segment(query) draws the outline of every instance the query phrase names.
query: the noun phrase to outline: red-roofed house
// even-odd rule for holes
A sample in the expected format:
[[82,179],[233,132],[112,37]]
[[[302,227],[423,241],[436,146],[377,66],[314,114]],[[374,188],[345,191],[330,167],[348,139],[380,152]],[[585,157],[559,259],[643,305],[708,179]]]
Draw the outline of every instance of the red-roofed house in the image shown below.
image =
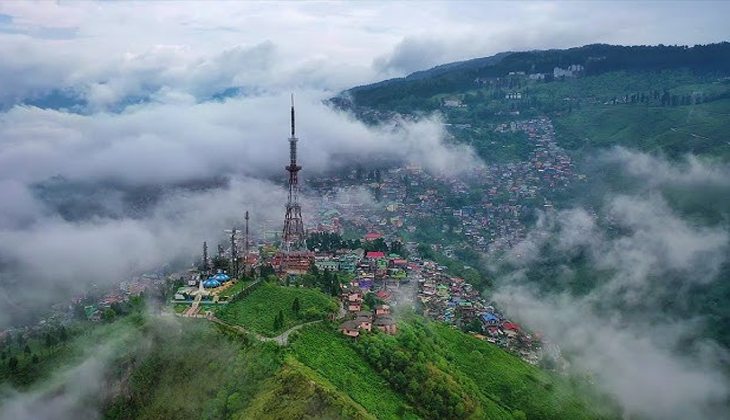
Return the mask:
[[510,330],[519,331],[520,329],[518,325],[510,322],[509,322],[502,324],[503,329],[508,330]]
[[377,297],[384,301],[390,301],[391,297],[390,293],[384,290],[381,290],[376,293]]
[[382,238],[382,235],[378,233],[370,232],[371,233],[366,233],[365,237],[364,237],[366,241],[370,241]]
[[366,253],[366,257],[369,259],[376,259],[385,258],[385,254],[383,252],[371,251]]

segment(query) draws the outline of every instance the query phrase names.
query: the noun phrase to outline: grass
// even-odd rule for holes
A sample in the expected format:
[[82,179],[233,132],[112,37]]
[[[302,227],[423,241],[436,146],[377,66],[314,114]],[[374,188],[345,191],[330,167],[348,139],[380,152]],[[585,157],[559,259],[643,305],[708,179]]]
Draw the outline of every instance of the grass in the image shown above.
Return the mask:
[[313,370],[292,358],[288,358],[280,372],[263,386],[263,390],[259,392],[248,410],[236,418],[241,419],[333,419],[371,420],[378,419],[367,411],[326,379]]
[[528,419],[592,419],[599,418],[600,414],[589,407],[586,403],[567,382],[529,365],[518,358],[493,345],[465,334],[444,324],[432,323],[429,328],[437,335],[439,344],[452,364],[464,378],[471,380],[477,387],[482,400],[488,399],[501,402],[506,406],[524,412]]
[[237,294],[255,281],[249,280],[251,281],[242,281],[240,280],[219,294],[222,297],[230,297]]
[[[322,319],[329,313],[336,311],[338,306],[334,299],[314,289],[279,286],[271,283],[264,283],[260,287],[244,298],[231,303],[225,307],[217,310],[216,316],[224,321],[240,325],[250,330],[266,336],[275,336],[294,326],[311,320]],[[281,310],[284,316],[284,324],[279,328],[274,328],[275,319]],[[296,315],[292,309],[292,304],[297,297],[300,303],[300,311]]]
[[332,326],[324,325],[313,325],[303,328],[292,343],[292,349],[296,358],[326,379],[379,419],[383,420],[414,419],[419,417],[409,413],[410,409],[401,397],[390,388],[386,380],[377,374],[359,354],[346,342],[347,338],[335,331]]

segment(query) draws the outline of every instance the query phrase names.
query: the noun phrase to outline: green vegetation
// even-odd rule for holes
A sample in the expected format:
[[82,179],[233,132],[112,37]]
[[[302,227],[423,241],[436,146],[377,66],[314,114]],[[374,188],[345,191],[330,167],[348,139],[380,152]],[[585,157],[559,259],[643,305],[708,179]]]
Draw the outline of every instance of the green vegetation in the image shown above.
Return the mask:
[[352,347],[347,338],[344,337],[330,325],[314,325],[303,328],[292,342],[292,349],[296,358],[325,378],[336,387],[344,391],[355,401],[380,420],[416,419],[411,409],[398,394],[388,387],[388,382],[374,371],[363,358]]
[[579,390],[571,387],[566,381],[532,367],[516,357],[486,342],[473,338],[443,324],[432,324],[428,326],[434,332],[439,348],[454,366],[478,388],[480,397],[500,402],[524,413],[528,419],[579,419],[600,418],[600,412],[595,412],[601,407],[595,404],[588,405],[586,401],[578,398]]
[[599,417],[566,383],[552,378],[497,347],[464,334],[443,324],[425,323],[417,319],[407,323],[400,323],[401,331],[396,337],[379,334],[365,335],[355,345],[377,372],[388,378],[391,387],[406,397],[407,401],[416,407],[417,413],[427,418],[550,419],[590,419]]
[[50,378],[54,371],[62,370],[77,363],[85,357],[89,350],[97,348],[99,343],[122,342],[127,343],[130,333],[134,331],[139,320],[137,314],[109,324],[101,324],[84,321],[77,323],[70,327],[49,328],[46,332],[38,334],[29,334],[29,338],[21,338],[20,334],[8,335],[0,347],[0,383],[5,383],[19,389],[24,389]]
[[221,295],[219,296],[227,298],[236,295],[254,282],[253,280],[239,280],[234,284],[219,294]]
[[[268,336],[274,336],[294,326],[304,322],[322,319],[329,314],[337,311],[338,305],[334,300],[316,290],[305,288],[280,286],[270,283],[264,283],[259,288],[243,299],[231,303],[215,312],[217,317],[227,322],[240,325],[252,331]],[[300,305],[299,311],[295,313],[292,308],[295,299],[299,299]],[[274,324],[280,312],[283,314],[283,322]]]
[[128,390],[114,399],[107,409],[105,418],[111,420],[133,419],[137,420],[169,418],[182,419],[226,419],[233,418],[248,407],[264,382],[277,372],[281,364],[282,356],[278,347],[267,343],[253,345],[245,338],[202,320],[176,319],[169,321],[151,320],[146,325],[149,348],[143,351],[133,351],[120,367],[120,371],[132,371],[128,379],[122,378],[121,387]]
[[355,403],[350,397],[312,370],[292,358],[288,358],[285,364],[278,374],[264,385],[249,409],[234,419],[335,419],[376,420],[377,418]]
[[573,149],[607,147],[618,145],[649,151],[664,153],[672,157],[677,157],[687,153],[710,155],[726,159],[730,158],[730,146],[727,142],[727,134],[730,130],[730,98],[696,105],[674,107],[646,106],[641,104],[607,105],[585,107],[579,110],[574,110],[571,114],[557,117],[554,121],[560,144]]
[[[310,325],[293,334],[289,348],[257,340],[232,328],[199,319],[153,317],[148,319],[137,312],[110,323],[81,323],[69,331],[66,345],[56,343],[54,352],[35,351],[40,342],[10,343],[19,373],[27,363],[26,345],[45,370],[26,371],[26,375],[36,375],[24,385],[14,376],[3,376],[1,380],[17,387],[33,385],[37,390],[39,381],[80,364],[89,357],[102,357],[108,367],[103,381],[118,392],[112,399],[102,402],[103,418],[110,420],[181,419],[353,419],[357,420],[439,418],[506,419],[599,419],[564,381],[541,372],[494,346],[472,338],[444,325],[426,322],[418,318],[398,324],[401,331],[396,337],[379,333],[365,334],[357,341],[343,336],[328,322]],[[259,289],[285,301],[281,296],[297,296],[286,305],[291,310],[297,300],[305,312],[311,300],[300,290],[268,284]],[[64,393],[65,383],[54,380],[46,383],[48,393]],[[325,302],[330,298],[309,289]],[[252,294],[241,301],[261,299]]]
[[[471,337],[443,324],[425,322],[419,318],[399,323],[400,332],[396,337],[379,333],[364,334],[356,340],[342,336],[324,324],[304,328],[292,341],[292,350],[295,357],[341,390],[345,390],[352,399],[378,418],[385,419],[415,418],[544,419],[596,419],[617,417],[608,411],[599,411],[603,403],[596,400],[589,400],[582,390],[563,379],[541,371],[493,345]],[[329,349],[325,355],[321,348]],[[590,388],[586,383],[582,388]]]

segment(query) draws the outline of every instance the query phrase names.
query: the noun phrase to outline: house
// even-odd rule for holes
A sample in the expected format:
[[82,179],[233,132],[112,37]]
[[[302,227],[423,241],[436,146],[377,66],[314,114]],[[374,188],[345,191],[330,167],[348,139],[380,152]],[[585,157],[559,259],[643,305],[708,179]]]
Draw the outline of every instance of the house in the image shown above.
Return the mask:
[[350,337],[358,337],[360,334],[360,330],[359,332],[360,325],[357,321],[351,320],[352,321],[347,321],[340,325],[341,326],[337,329],[344,334]]
[[371,251],[366,253],[366,258],[370,260],[374,260],[385,259],[385,255],[383,252],[375,251]]
[[495,315],[491,313],[486,313],[481,317],[485,324],[490,325],[495,325],[499,323],[499,318]]
[[382,300],[387,302],[391,300],[391,296],[389,292],[385,290],[379,290],[376,294],[377,297]]
[[387,334],[397,334],[397,326],[396,324],[389,315],[383,315],[385,316],[378,317],[373,323],[377,329]]
[[375,308],[374,306],[376,316],[385,315],[390,315],[390,306],[388,305],[375,305]]
[[365,330],[369,332],[372,330],[372,317],[366,316],[357,316],[354,321],[358,323],[359,328]]
[[365,237],[363,238],[367,241],[371,241],[382,238],[382,235],[378,233],[370,232],[371,233],[366,233]]
[[319,271],[339,271],[340,269],[340,262],[331,260],[316,260],[315,265]]
[[362,308],[361,302],[357,301],[359,302],[349,302],[348,305],[348,311],[352,312],[356,312],[361,310]]

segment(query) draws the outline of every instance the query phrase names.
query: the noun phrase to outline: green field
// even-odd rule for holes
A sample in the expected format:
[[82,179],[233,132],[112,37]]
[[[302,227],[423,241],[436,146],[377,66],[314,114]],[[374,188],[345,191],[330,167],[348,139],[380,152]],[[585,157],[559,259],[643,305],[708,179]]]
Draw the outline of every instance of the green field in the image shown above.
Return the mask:
[[387,381],[375,372],[368,364],[347,342],[348,338],[344,337],[331,326],[325,325],[313,325],[303,329],[292,344],[292,349],[296,358],[322,376],[339,389],[346,393],[356,402],[361,405],[380,420],[417,419],[403,399],[390,388]]
[[[232,302],[225,307],[217,310],[215,315],[220,319],[230,323],[240,325],[252,331],[268,336],[275,336],[296,325],[306,322],[325,318],[327,314],[337,311],[338,305],[335,300],[314,289],[279,286],[271,283],[264,283],[249,295],[244,298]],[[284,324],[279,328],[274,328],[275,319],[281,310],[284,316]],[[292,304],[297,297],[300,303],[300,312],[296,315],[292,309]]]

